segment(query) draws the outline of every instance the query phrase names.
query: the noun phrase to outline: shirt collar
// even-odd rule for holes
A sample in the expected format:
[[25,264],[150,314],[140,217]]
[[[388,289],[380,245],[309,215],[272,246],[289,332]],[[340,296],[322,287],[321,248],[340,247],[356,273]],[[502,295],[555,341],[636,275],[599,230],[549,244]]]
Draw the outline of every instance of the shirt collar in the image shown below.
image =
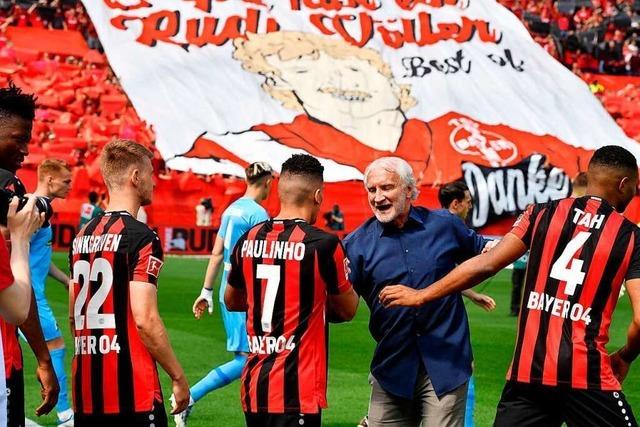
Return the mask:
[[[406,229],[409,225],[409,228],[411,225],[424,226],[425,219],[418,211],[415,207],[411,206],[409,214],[407,221],[402,229]],[[379,221],[376,221],[378,226],[379,236],[381,236],[386,233],[391,233],[400,229],[391,224],[384,224]],[[424,209],[425,214],[429,214],[429,210]]]

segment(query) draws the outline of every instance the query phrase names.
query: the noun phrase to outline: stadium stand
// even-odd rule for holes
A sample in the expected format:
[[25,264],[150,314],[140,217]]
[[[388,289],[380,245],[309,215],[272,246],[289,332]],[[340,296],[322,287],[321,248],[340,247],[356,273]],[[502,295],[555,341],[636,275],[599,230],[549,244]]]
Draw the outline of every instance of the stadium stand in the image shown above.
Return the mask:
[[525,24],[536,41],[555,57],[575,72],[596,72],[613,74],[640,75],[640,55],[638,51],[638,33],[640,29],[640,2],[633,0],[498,0],[504,5],[510,8]]

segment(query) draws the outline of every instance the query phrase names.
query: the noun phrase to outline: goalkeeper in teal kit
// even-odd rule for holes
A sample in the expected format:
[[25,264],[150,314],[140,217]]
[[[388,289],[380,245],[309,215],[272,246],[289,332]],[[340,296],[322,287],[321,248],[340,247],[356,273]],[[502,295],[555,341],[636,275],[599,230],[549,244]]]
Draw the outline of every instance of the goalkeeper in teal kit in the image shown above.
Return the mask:
[[267,163],[257,162],[251,164],[245,169],[247,186],[244,196],[229,205],[222,215],[221,223],[208,266],[200,296],[194,301],[193,312],[198,320],[206,309],[210,315],[213,311],[213,283],[222,264],[223,268],[219,296],[219,305],[227,337],[227,350],[234,353],[234,359],[215,368],[191,388],[191,401],[187,410],[173,417],[177,427],[186,426],[188,418],[195,403],[207,394],[232,382],[240,377],[249,352],[246,330],[246,314],[241,312],[229,312],[224,303],[224,296],[230,265],[230,256],[237,240],[254,226],[269,219],[268,215],[259,203],[267,198],[271,186],[273,175],[272,169]]
[[[65,361],[65,344],[59,327],[45,295],[45,284],[48,274],[68,288],[69,278],[51,262],[52,256],[52,229],[50,225],[41,227],[32,237],[30,243],[29,260],[33,292],[37,303],[39,319],[44,337],[47,344],[56,376],[58,380],[60,391],[56,408],[59,426],[73,426],[74,415],[69,402],[66,380]],[[65,199],[71,188],[71,171],[64,161],[47,159],[38,168],[38,185],[34,195],[51,199],[58,198]]]

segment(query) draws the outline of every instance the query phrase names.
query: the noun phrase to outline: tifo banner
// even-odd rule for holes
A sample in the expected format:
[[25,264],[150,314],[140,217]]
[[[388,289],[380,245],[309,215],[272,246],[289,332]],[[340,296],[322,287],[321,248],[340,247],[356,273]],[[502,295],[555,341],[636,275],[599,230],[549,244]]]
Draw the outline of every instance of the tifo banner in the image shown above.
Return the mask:
[[471,213],[471,226],[476,227],[483,227],[492,219],[508,215],[514,215],[524,210],[531,203],[542,203],[570,196],[570,179],[562,170],[546,164],[545,156],[534,154],[516,165],[498,168],[489,168],[469,162],[465,162],[462,167],[464,179],[472,194],[474,207]]
[[523,25],[510,11],[490,0],[84,0],[111,64],[139,114],[154,126],[158,139],[157,144],[169,167],[201,173],[227,173],[241,176],[247,162],[267,160],[276,168],[295,151],[316,155],[325,164],[327,181],[359,180],[366,165],[377,157],[393,154],[410,161],[421,184],[436,184],[460,178],[463,161],[494,168],[515,165],[535,153],[545,153],[551,163],[572,175],[586,166],[590,150],[609,143],[627,146],[640,158],[640,149],[621,131],[581,81],[534,42]]

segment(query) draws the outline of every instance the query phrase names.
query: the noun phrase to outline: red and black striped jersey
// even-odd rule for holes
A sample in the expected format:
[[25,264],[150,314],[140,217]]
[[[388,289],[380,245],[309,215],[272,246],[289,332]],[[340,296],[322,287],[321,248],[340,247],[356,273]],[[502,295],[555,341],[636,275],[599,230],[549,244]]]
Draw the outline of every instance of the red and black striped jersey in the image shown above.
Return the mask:
[[[10,377],[12,370],[22,370],[22,354],[17,335],[17,327],[7,322],[0,316],[0,334],[2,342],[2,347],[0,354],[4,353],[4,368],[6,378]],[[7,243],[0,232],[0,259],[2,259],[3,266],[0,270],[0,281],[2,284],[1,288],[4,289],[12,284],[14,280],[10,266],[10,258]]]
[[608,202],[596,197],[583,197],[575,199],[571,198],[530,206],[516,222],[511,232],[520,238],[530,249],[515,350],[511,367],[507,375],[507,380],[548,385],[565,385],[577,389],[608,390],[620,390],[620,385],[614,376],[605,346],[609,339],[608,332],[613,312],[624,280],[640,278],[640,231],[637,226],[622,216]]
[[160,241],[153,231],[124,211],[122,212],[108,212],[85,225],[73,241],[69,256],[73,285],[72,305],[75,348],[72,367],[73,391],[75,411],[85,414],[126,414],[151,411],[155,400],[163,401],[155,362],[141,340],[132,315],[129,292],[132,281],[145,282],[156,285],[163,262],[163,255]]
[[327,296],[348,292],[352,287],[345,274],[346,260],[342,245],[337,236],[318,229],[301,220],[269,220],[252,228],[237,242],[232,255],[232,267],[228,280],[230,286],[246,291],[248,308],[247,315],[247,330],[250,353],[242,374],[241,401],[245,412],[292,413],[316,413],[327,406],[326,395],[328,347],[328,330],[326,318]]

